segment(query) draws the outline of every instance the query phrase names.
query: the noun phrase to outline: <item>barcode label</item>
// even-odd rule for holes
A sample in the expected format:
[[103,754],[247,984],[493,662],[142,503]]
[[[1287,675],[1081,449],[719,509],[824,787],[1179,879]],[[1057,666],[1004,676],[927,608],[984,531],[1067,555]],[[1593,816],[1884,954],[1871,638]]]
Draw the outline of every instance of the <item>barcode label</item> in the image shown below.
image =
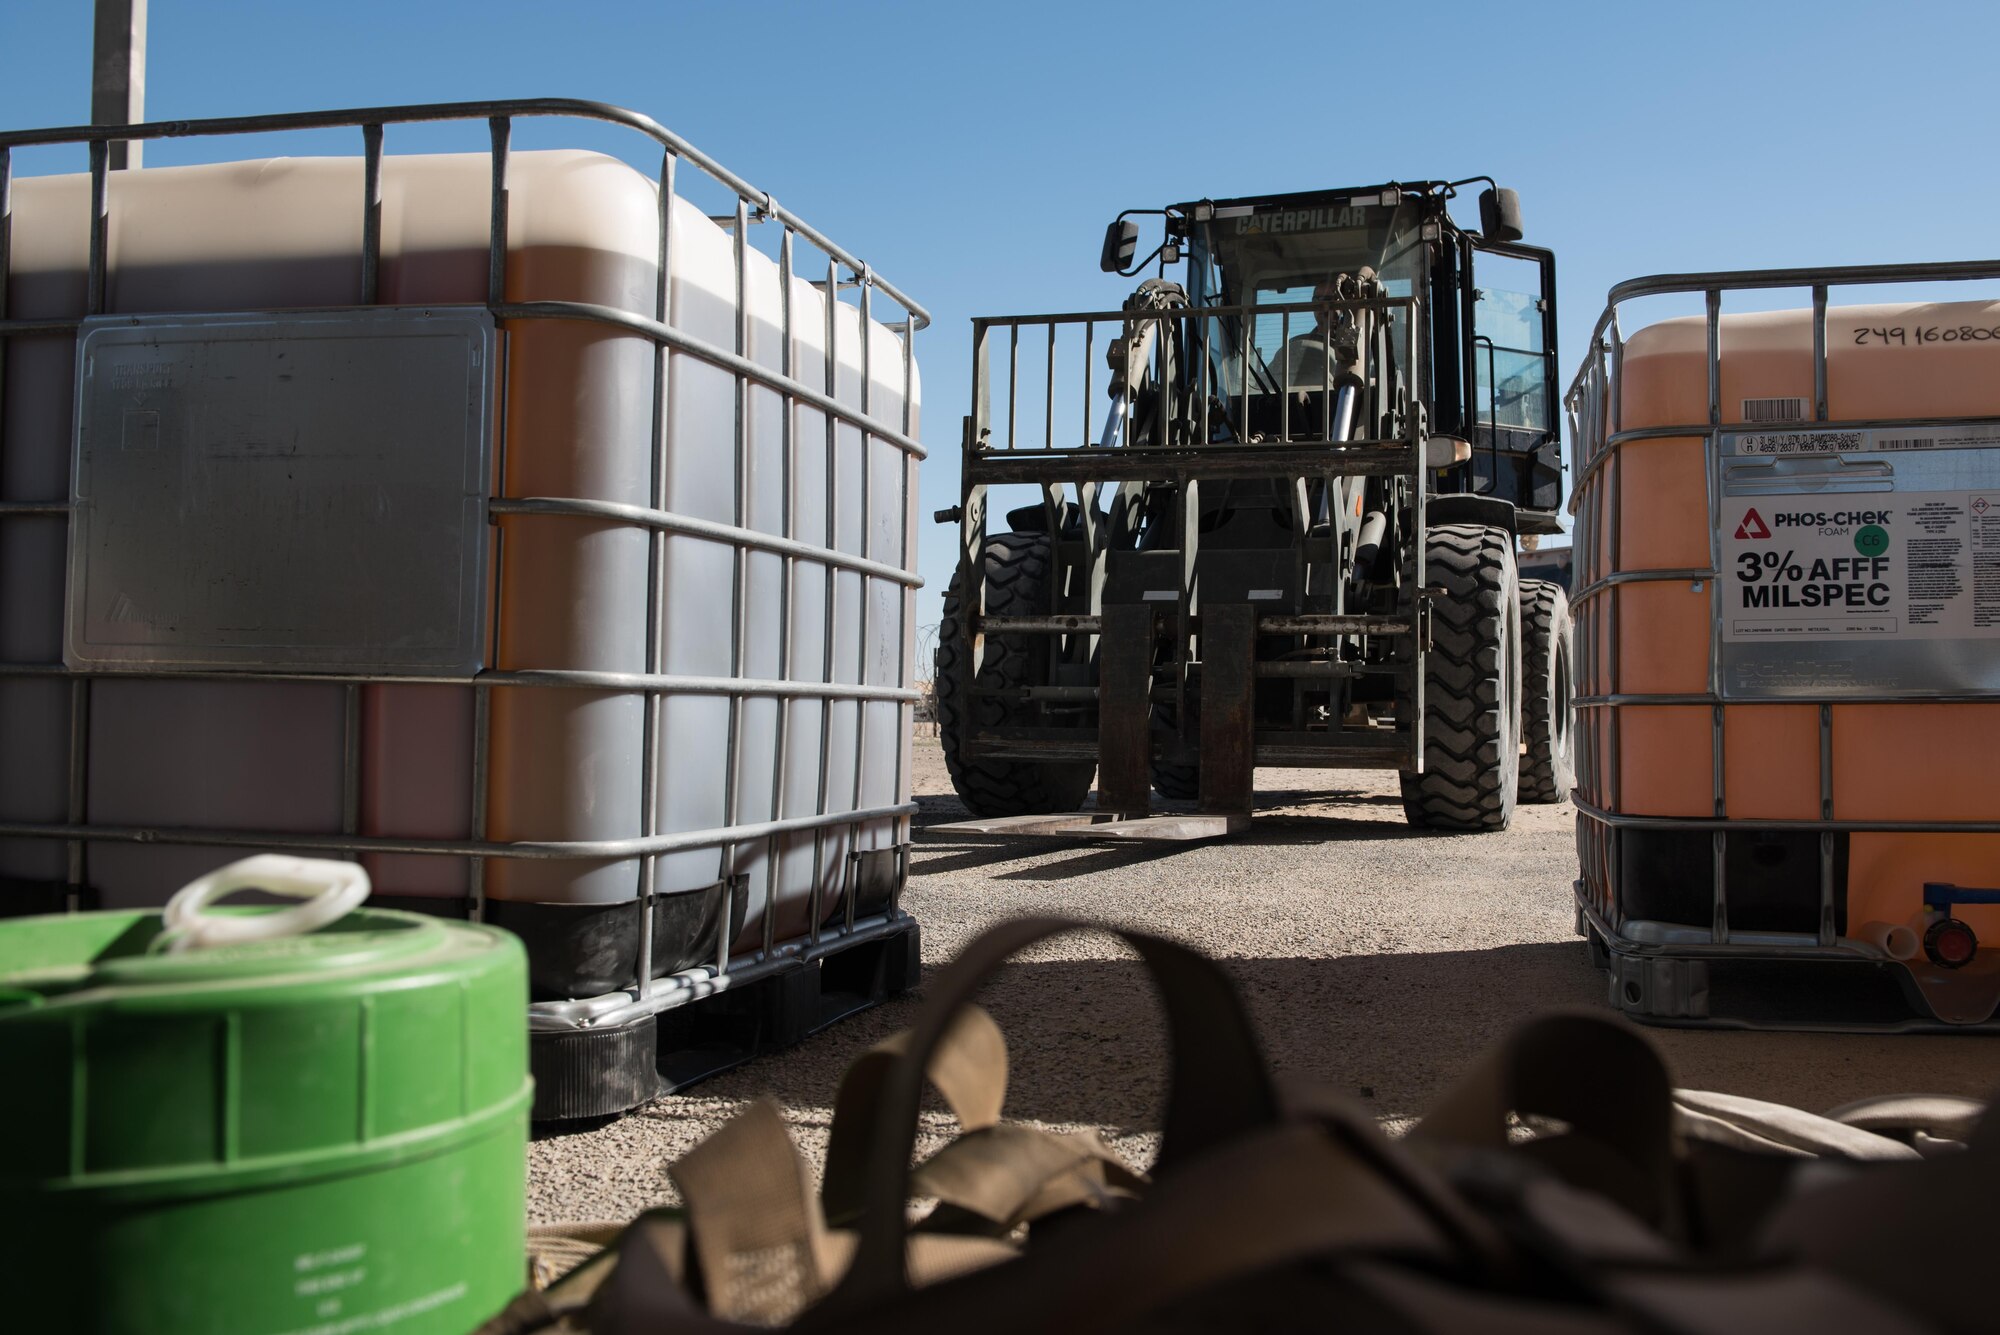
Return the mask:
[[1911,450],[1936,448],[1936,438],[1925,437],[1923,438],[1876,438],[1875,447],[1880,450]]
[[1801,422],[1808,419],[1807,399],[1798,397],[1784,398],[1758,398],[1742,400],[1742,420],[1747,423]]

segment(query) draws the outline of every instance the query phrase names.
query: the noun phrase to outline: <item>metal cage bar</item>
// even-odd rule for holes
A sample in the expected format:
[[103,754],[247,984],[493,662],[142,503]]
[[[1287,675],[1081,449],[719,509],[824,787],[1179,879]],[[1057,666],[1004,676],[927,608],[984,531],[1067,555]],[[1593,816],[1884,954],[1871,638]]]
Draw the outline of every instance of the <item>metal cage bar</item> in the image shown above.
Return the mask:
[[[674,203],[678,157],[669,149],[663,152],[658,179],[658,240],[654,319],[663,326],[671,320]],[[666,433],[669,416],[670,356],[664,344],[653,348],[653,380],[649,494],[653,510],[666,511]],[[661,700],[657,692],[647,691],[643,703],[641,822],[645,837],[657,834],[659,793],[658,772],[662,741]],[[647,673],[657,673],[661,666],[660,602],[666,585],[666,531],[653,527],[648,534],[647,613],[644,653]],[[653,943],[656,903],[657,856],[648,856],[641,861],[639,887],[640,925],[636,978],[639,1000],[646,1000],[654,991]]]

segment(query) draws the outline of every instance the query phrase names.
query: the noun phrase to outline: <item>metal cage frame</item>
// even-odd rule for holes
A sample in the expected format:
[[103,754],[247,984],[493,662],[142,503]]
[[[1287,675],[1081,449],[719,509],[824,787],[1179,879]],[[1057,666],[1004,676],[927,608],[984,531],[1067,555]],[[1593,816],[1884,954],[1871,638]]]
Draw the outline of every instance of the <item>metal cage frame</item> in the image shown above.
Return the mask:
[[[485,120],[490,132],[491,187],[485,308],[501,332],[503,386],[507,321],[556,320],[597,324],[648,339],[655,345],[650,507],[579,498],[505,496],[506,414],[495,426],[496,484],[487,515],[582,517],[643,528],[649,536],[646,672],[490,669],[469,677],[263,671],[146,671],[153,678],[335,682],[346,686],[341,834],[98,825],[88,820],[89,683],[94,677],[136,674],[75,671],[59,663],[0,663],[0,676],[58,678],[70,682],[67,819],[58,823],[0,820],[0,837],[60,840],[68,845],[67,894],[73,910],[86,883],[85,849],[89,842],[196,844],[354,856],[366,853],[465,857],[469,865],[469,917],[483,918],[487,859],[639,860],[638,985],[603,997],[532,1005],[531,1027],[558,1030],[624,1022],[909,926],[898,900],[908,868],[910,802],[860,809],[865,758],[858,754],[847,810],[832,802],[828,725],[820,728],[817,811],[782,816],[788,710],[779,710],[771,821],[741,823],[737,754],[743,700],[764,697],[855,702],[895,702],[904,732],[919,694],[910,683],[911,597],[918,586],[908,509],[923,448],[915,438],[913,334],[931,321],[922,307],[774,198],[647,116],[607,104],[576,99],[525,99],[396,106],[115,126],[82,126],[0,132],[0,354],[11,336],[76,333],[83,319],[8,319],[13,149],[82,143],[88,148],[91,203],[86,316],[102,314],[106,303],[110,149],[124,141],[332,129],[358,129],[363,144],[362,251],[357,306],[377,304],[381,238],[381,170],[387,126]],[[506,300],[508,165],[513,124],[530,117],[565,118],[626,126],[660,147],[657,276],[652,318],[584,302]],[[584,841],[495,841],[486,837],[491,687],[636,691],[643,694],[642,831],[634,838]],[[361,836],[358,829],[361,685],[375,683],[467,685],[474,697],[471,838],[437,839]],[[879,441],[900,451],[900,550],[875,554],[864,523],[859,555],[792,538],[798,503],[792,472],[799,406],[823,414],[829,455],[841,424],[861,431],[864,465]],[[668,354],[690,355],[734,376],[735,522],[727,525],[668,511],[664,494]],[[737,313],[734,347],[718,347],[669,325],[677,172],[684,162],[736,196],[735,214],[714,219],[733,234]],[[677,676],[659,672],[661,598],[667,534],[691,535],[729,544],[733,552],[731,674],[727,677]],[[663,697],[688,694],[727,696],[730,778],[722,827],[662,834],[655,805]],[[802,561],[826,568],[826,644],[816,678],[798,676],[786,611],[779,614],[783,679],[743,677],[748,550],[778,554],[785,560],[781,598],[789,603],[793,572]],[[810,937],[779,943],[767,912],[761,949],[732,959],[730,862],[737,847],[765,841],[774,885],[780,836],[813,831],[814,867]],[[723,889],[716,960],[665,978],[652,977],[653,878],[659,856],[713,848]],[[895,884],[888,911],[857,920],[858,850],[841,870],[847,913],[835,932],[822,933],[823,860],[829,830],[892,820]],[[781,396],[784,533],[773,535],[746,527],[744,406],[753,383]],[[777,221],[784,363],[775,373],[747,357],[750,315],[745,298],[749,224]],[[794,377],[793,239],[801,237],[827,257],[827,276],[809,281],[826,294],[826,378],[817,388]],[[878,294],[902,310],[903,320],[886,324],[902,344],[902,421],[895,427],[870,416],[872,304]],[[901,586],[897,682],[866,685],[870,580]],[[835,680],[833,605],[837,572],[861,576],[858,685]],[[861,334],[859,409],[838,401],[837,304],[847,287],[857,287]],[[0,501],[0,522],[17,517],[69,518],[68,502]],[[503,576],[495,560],[485,661],[495,663]],[[899,745],[893,793],[908,781]],[[859,502],[867,511],[870,468],[863,466]]]
[[[1721,300],[1726,291],[1810,290],[1813,327],[1813,417],[1788,426],[1870,429],[1985,420],[1946,417],[1834,421],[1827,411],[1827,317],[1830,288],[2000,279],[2000,260],[1986,261],[1705,272],[1641,277],[1613,286],[1564,401],[1572,443],[1572,513],[1578,577],[1594,575],[1570,593],[1577,622],[1579,681],[1578,710],[1610,713],[1601,755],[1595,728],[1579,729],[1577,810],[1580,876],[1575,885],[1579,934],[1592,929],[1615,954],[1653,960],[1802,959],[1887,962],[1892,958],[1875,943],[1835,933],[1835,835],[1849,832],[2000,833],[2000,821],[1916,821],[1835,819],[1833,809],[1833,705],[1911,701],[1992,703],[1993,695],[1942,692],[1848,693],[1818,702],[1819,814],[1817,819],[1730,818],[1726,815],[1725,719],[1723,691],[1720,636],[1711,631],[1706,690],[1689,693],[1639,693],[1619,691],[1619,644],[1615,616],[1619,588],[1648,581],[1712,583],[1721,575],[1720,497],[1714,465],[1725,429],[1721,399]],[[1609,467],[1626,447],[1668,437],[1704,441],[1709,560],[1702,568],[1625,570],[1619,565],[1624,468]],[[1626,430],[1621,413],[1624,343],[1619,321],[1620,306],[1643,297],[1699,294],[1705,303],[1707,421]],[[1619,708],[1632,705],[1708,706],[1711,711],[1714,811],[1708,818],[1637,815],[1622,810]],[[1732,832],[1803,831],[1818,833],[1818,918],[1814,932],[1734,931],[1730,925],[1726,857]],[[1707,832],[1711,836],[1713,896],[1708,928],[1651,923],[1631,937],[1617,884],[1622,833],[1630,828]],[[1612,616],[1612,632],[1601,650],[1597,625]],[[1603,795],[1605,806],[1586,800],[1585,793]]]

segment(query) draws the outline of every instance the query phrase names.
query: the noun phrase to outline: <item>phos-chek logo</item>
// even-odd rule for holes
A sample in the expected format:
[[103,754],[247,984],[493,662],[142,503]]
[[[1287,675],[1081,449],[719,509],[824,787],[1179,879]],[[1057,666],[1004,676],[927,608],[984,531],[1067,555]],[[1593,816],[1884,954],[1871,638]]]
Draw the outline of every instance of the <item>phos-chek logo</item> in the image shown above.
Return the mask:
[[1733,533],[1736,540],[1767,540],[1774,536],[1774,529],[1819,529],[1823,535],[1836,536],[1856,528],[1887,525],[1893,521],[1894,511],[1885,510],[1820,512],[1816,511],[1774,511],[1767,521],[1756,507],[1747,510]]
[[1894,512],[1886,510],[1869,510],[1865,511],[1813,512],[1774,512],[1772,522],[1777,528],[1794,527],[1843,528],[1870,525],[1881,525],[1891,522]]

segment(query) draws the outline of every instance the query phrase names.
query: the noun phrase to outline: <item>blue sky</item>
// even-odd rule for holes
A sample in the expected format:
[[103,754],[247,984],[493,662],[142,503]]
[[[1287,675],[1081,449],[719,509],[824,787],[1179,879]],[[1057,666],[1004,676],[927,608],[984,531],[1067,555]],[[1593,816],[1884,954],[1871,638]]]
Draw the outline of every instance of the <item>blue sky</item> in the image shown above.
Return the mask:
[[[601,3],[152,0],[146,111],[153,120],[484,97],[576,95],[647,112],[798,211],[930,308],[936,323],[917,342],[926,377],[924,515],[957,499],[957,422],[966,405],[970,316],[1115,307],[1130,285],[1096,271],[1101,228],[1121,209],[1192,198],[1488,173],[1521,192],[1529,240],[1557,251],[1566,380],[1611,282],[1637,274],[1692,269],[1978,258],[1999,254],[2000,188],[1991,134],[2000,114],[1990,70],[2000,41],[2000,5],[1905,2],[1585,4],[1127,3]],[[72,124],[88,119],[89,0],[0,0],[0,126]],[[950,531],[924,523],[919,623],[933,621],[953,548]],[[294,142],[253,151],[354,151],[352,144]],[[72,169],[73,162],[23,154],[21,172]],[[149,149],[152,163],[190,160],[186,145]]]

